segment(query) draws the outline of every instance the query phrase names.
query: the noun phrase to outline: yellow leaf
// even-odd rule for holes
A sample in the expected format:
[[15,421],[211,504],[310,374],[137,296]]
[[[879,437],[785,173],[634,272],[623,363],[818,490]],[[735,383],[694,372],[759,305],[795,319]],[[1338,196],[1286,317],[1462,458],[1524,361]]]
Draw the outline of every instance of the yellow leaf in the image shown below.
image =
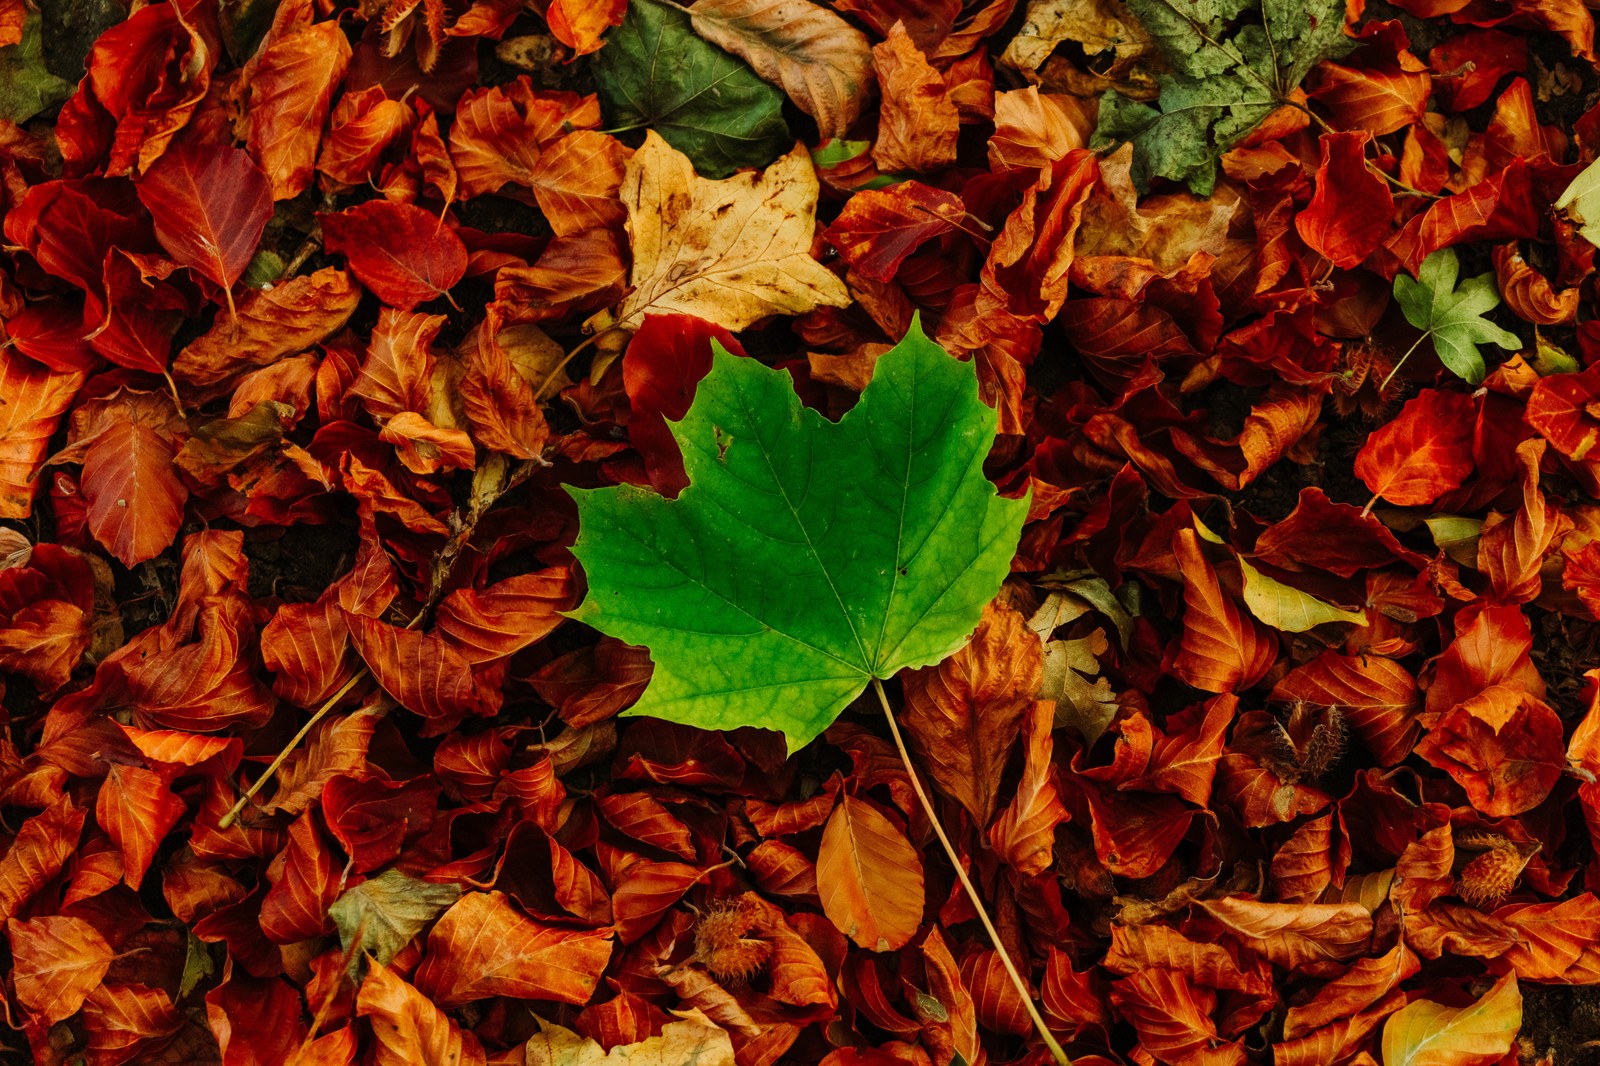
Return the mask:
[[614,1047],[608,1054],[598,1043],[553,1023],[540,1020],[542,1031],[530,1039],[524,1049],[524,1066],[685,1066],[735,1066],[734,1051],[728,1034],[713,1024],[697,1009],[676,1014],[679,1020],[667,1023],[660,1035],[637,1043]]
[[734,332],[770,314],[798,315],[821,305],[844,307],[851,302],[843,282],[810,255],[819,185],[808,154],[800,145],[760,173],[742,172],[720,182],[699,178],[689,160],[652,131],[626,166],[620,194],[626,208],[633,259],[632,290],[616,313],[619,326],[637,330],[645,313],[682,313],[713,321]]
[[1476,1066],[1496,1062],[1508,1052],[1522,1024],[1522,999],[1514,972],[1500,979],[1480,1000],[1466,1007],[1452,1008],[1427,1000],[1415,1000],[1391,1016],[1385,1024],[1382,1040],[1383,1066]]
[[1240,557],[1239,563],[1243,576],[1243,599],[1250,611],[1266,625],[1284,632],[1305,632],[1323,623],[1342,622],[1366,626],[1367,620],[1364,612],[1345,610],[1271,578]]

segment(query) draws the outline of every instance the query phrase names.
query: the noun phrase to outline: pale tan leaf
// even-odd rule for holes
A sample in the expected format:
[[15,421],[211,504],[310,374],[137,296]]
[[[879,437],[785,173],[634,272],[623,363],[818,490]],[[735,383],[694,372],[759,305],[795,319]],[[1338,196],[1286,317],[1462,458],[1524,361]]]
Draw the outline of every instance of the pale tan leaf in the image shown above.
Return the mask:
[[810,255],[819,185],[808,154],[800,145],[760,173],[746,172],[721,181],[700,179],[690,161],[652,131],[627,165],[621,190],[633,255],[632,290],[617,312],[618,326],[637,330],[645,313],[682,313],[710,320],[736,332],[771,314],[798,315],[821,305],[844,307],[851,301],[843,283]]
[[663,1025],[661,1034],[636,1043],[614,1046],[608,1052],[596,1042],[553,1023],[540,1020],[542,1032],[529,1039],[524,1048],[524,1066],[696,1066],[735,1066],[734,1048],[727,1032],[715,1025],[698,1009],[677,1013],[678,1020]]

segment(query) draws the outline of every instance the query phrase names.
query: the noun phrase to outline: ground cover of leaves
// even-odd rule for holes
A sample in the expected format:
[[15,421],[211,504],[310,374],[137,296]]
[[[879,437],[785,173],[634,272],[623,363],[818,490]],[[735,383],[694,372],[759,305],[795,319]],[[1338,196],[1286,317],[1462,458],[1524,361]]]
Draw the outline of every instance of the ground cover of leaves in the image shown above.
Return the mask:
[[675,497],[689,482],[671,430],[712,365],[712,345],[784,370],[804,405],[837,421],[913,324],[972,369],[999,425],[984,471],[1005,498],[1030,502],[1009,578],[963,649],[888,686],[916,762],[1046,1021],[1077,1063],[1434,1065],[1597,1061],[1600,967],[1600,354],[1592,195],[1561,196],[1600,153],[1593,18],[1579,0],[927,0],[503,0],[0,3],[0,682],[0,901],[8,1062],[941,1065],[1049,1061],[914,796],[872,693],[793,755],[774,730],[707,731],[626,713],[650,684],[649,656],[569,617],[586,595],[572,490],[624,485]]

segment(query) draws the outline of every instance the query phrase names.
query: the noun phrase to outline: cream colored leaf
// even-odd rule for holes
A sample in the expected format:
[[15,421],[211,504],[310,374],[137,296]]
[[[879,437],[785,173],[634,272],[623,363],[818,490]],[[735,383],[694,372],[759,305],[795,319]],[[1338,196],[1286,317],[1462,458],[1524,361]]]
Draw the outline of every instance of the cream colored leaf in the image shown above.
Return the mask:
[[800,108],[816,120],[822,138],[843,137],[860,113],[871,82],[872,59],[869,38],[838,15],[807,0],[699,0],[688,8],[694,30],[703,38],[744,59],[760,77],[782,88]]
[[1500,1061],[1511,1048],[1522,1023],[1522,999],[1515,974],[1507,973],[1475,1003],[1456,1009],[1427,1000],[1413,1001],[1388,1018],[1382,1036],[1382,1060],[1385,1066],[1476,1066]]
[[1250,611],[1267,626],[1286,632],[1305,632],[1321,624],[1335,622],[1352,623],[1363,626],[1367,625],[1365,612],[1345,610],[1268,576],[1240,557],[1239,563],[1243,576],[1243,599]]
[[743,172],[718,182],[697,177],[689,160],[652,131],[627,165],[621,191],[633,253],[632,290],[617,311],[618,324],[629,331],[641,326],[644,313],[682,313],[714,321],[730,331],[741,330],[769,314],[798,315],[821,305],[847,307],[850,298],[843,282],[810,255],[819,185],[808,154],[800,145],[759,173]]
[[1032,81],[1038,81],[1036,73],[1059,45],[1069,42],[1079,45],[1085,54],[1096,55],[1108,52],[1118,61],[1154,54],[1156,48],[1150,36],[1119,0],[1031,0],[1022,25],[999,59],[1001,63],[1021,72]]
[[734,1050],[727,1032],[713,1024],[698,1010],[676,1013],[679,1020],[667,1023],[660,1035],[632,1044],[615,1046],[608,1053],[596,1042],[551,1022],[540,1021],[542,1031],[527,1042],[524,1049],[524,1066],[692,1066],[735,1066]]

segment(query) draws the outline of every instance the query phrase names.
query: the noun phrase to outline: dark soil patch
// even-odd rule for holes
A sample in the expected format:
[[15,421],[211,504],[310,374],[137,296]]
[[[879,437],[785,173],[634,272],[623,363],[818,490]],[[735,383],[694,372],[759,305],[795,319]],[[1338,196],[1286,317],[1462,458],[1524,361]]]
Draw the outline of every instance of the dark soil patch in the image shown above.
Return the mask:
[[1521,987],[1524,1003],[1521,1042],[1524,1061],[1536,1061],[1540,1055],[1550,1054],[1552,1061],[1560,1066],[1600,1066],[1600,1046],[1587,1046],[1593,1043],[1600,1043],[1600,988],[1592,986],[1552,986],[1527,984]]

